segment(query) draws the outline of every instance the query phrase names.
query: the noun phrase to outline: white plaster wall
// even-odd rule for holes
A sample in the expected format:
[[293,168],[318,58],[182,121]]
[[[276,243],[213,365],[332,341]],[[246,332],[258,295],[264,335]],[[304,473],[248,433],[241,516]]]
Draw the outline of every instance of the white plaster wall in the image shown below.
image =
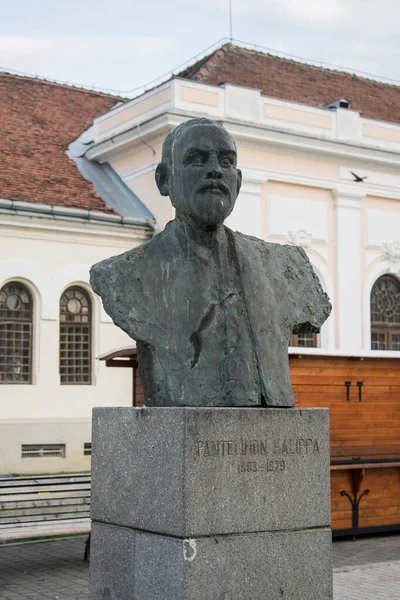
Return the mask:
[[[89,285],[89,270],[92,264],[112,255],[118,254],[144,241],[144,236],[137,237],[133,230],[119,230],[115,227],[78,224],[40,219],[1,216],[0,225],[0,287],[14,279],[24,283],[32,293],[34,308],[33,337],[33,383],[29,385],[0,385],[0,473],[51,472],[87,469],[89,464],[88,458],[83,456],[83,443],[90,441],[91,410],[95,406],[130,405],[132,401],[132,374],[130,369],[110,369],[96,359],[99,354],[131,342],[127,335],[112,324],[102,308],[100,298],[93,293]],[[93,310],[92,329],[93,334],[92,385],[59,385],[59,301],[63,290],[74,284],[84,287],[91,297]],[[67,443],[67,455],[65,459],[21,459],[21,444],[54,443]]]
[[384,210],[377,208],[367,208],[365,211],[365,227],[366,247],[382,249],[382,244],[400,240],[400,212]]
[[[52,419],[21,419],[13,421],[0,421],[0,474],[31,474],[69,472],[77,472],[90,470],[91,457],[83,454],[84,443],[91,442],[91,419]],[[26,444],[41,444],[39,443],[56,444],[66,444],[66,458],[51,457],[37,458],[21,458],[21,445]]]
[[307,232],[313,240],[323,242],[328,242],[328,205],[324,202],[318,202],[311,200],[299,198],[279,196],[269,196],[269,216],[268,221],[269,235],[272,235],[287,238],[290,232],[303,231]]

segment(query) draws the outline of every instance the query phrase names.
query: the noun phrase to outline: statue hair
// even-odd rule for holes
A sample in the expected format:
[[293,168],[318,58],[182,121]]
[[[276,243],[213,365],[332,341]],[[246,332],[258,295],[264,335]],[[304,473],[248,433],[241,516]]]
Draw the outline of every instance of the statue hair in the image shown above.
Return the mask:
[[172,132],[168,134],[164,141],[162,151],[162,161],[170,170],[172,163],[172,155],[173,147],[175,143],[181,136],[185,130],[192,126],[205,125],[218,127],[226,133],[226,129],[218,122],[208,118],[196,118],[184,122],[177,126]]

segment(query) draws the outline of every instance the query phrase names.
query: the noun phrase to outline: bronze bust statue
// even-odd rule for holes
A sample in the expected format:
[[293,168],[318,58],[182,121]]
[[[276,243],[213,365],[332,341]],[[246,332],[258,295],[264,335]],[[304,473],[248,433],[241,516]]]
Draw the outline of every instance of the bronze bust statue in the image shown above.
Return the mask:
[[290,381],[287,349],[291,333],[317,332],[330,313],[331,306],[302,248],[270,243],[231,230],[222,224],[232,211],[241,186],[241,173],[237,166],[237,154],[234,140],[224,127],[208,119],[193,119],[178,126],[164,141],[162,159],[156,170],[156,181],[161,194],[169,197],[176,210],[176,218],[149,241],[123,254],[98,263],[90,270],[93,290],[100,295],[105,309],[115,323],[137,341],[139,368],[147,406],[258,406],[293,407],[293,395]]

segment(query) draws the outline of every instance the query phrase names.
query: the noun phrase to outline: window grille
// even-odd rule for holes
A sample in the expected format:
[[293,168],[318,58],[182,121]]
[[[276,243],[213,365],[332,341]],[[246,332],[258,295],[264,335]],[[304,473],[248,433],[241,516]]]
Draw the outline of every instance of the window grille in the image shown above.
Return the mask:
[[317,334],[311,333],[300,333],[291,335],[289,345],[293,347],[312,348],[317,348]]
[[389,350],[400,351],[400,281],[395,277],[391,275],[384,275],[375,282],[371,292],[371,350]]
[[84,443],[84,455],[88,455],[90,456],[92,452],[91,451],[91,444],[90,442],[88,443]]
[[32,323],[33,315],[31,295],[26,287],[18,282],[11,282],[0,288],[0,384],[30,384],[32,379]]
[[91,307],[90,300],[85,291],[77,287],[71,287],[65,291],[61,298],[60,305],[60,358],[59,362],[60,370],[60,383],[68,385],[85,385],[91,384]]
[[52,457],[61,458],[65,458],[65,444],[42,444],[34,445],[28,444],[30,445],[21,445],[21,454],[22,458],[47,458]]

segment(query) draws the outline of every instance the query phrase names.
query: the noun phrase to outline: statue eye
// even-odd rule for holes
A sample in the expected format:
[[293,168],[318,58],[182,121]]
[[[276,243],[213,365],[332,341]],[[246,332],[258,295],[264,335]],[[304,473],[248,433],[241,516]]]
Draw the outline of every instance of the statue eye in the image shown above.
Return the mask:
[[191,163],[192,166],[201,166],[205,163],[204,162],[203,158],[200,154],[196,155],[192,158]]
[[231,159],[228,157],[223,157],[220,161],[220,166],[224,168],[229,168],[233,164]]

